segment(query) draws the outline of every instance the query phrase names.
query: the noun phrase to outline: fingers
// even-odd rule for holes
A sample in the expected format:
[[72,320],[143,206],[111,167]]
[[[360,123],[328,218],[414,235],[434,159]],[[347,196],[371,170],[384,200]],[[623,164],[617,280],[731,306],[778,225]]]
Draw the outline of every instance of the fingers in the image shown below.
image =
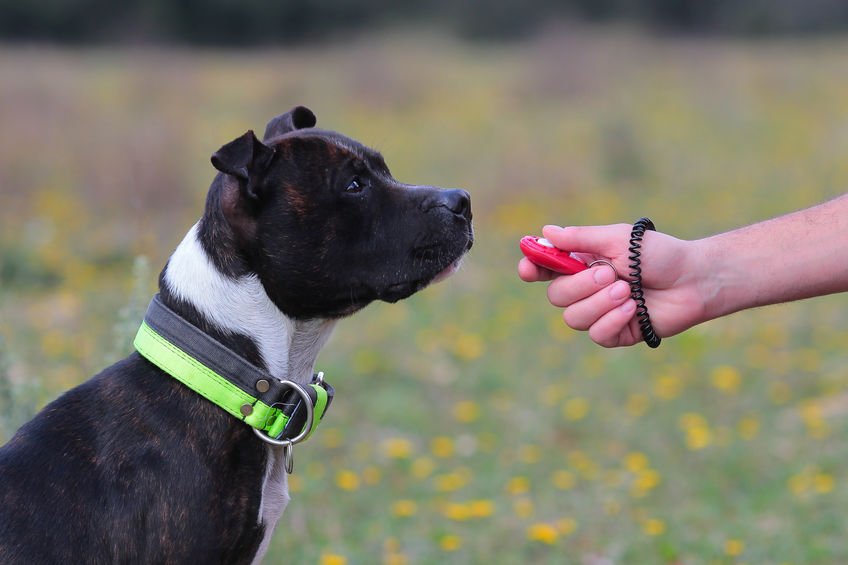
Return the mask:
[[638,331],[638,326],[634,326],[636,307],[635,301],[627,299],[617,307],[605,313],[593,324],[588,329],[589,337],[597,344],[607,348],[629,346],[641,341],[641,337]]
[[567,307],[596,293],[603,288],[613,283],[616,277],[615,271],[604,263],[592,268],[570,276],[557,277],[548,287],[548,299],[554,306]]
[[626,243],[631,229],[629,225],[623,224],[595,226],[578,226],[562,227],[549,225],[544,227],[542,231],[544,237],[560,249],[576,252],[590,253],[606,257],[615,257],[621,254],[622,248],[626,250]]
[[564,315],[564,320],[569,327],[582,331],[587,330],[609,312],[626,303],[631,302],[629,285],[623,281],[616,282],[584,299],[567,306]]
[[521,259],[518,265],[518,273],[520,278],[526,282],[547,281],[557,278],[558,274],[546,269],[538,266],[525,257]]

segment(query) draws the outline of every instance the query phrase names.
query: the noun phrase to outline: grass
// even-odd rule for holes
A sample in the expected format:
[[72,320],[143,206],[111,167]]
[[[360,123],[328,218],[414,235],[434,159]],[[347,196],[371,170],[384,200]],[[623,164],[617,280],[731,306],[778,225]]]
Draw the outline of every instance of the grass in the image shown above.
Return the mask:
[[841,440],[846,430],[845,297],[835,296],[738,314],[664,341],[661,349],[604,350],[565,328],[540,285],[523,285],[515,274],[518,238],[547,224],[608,223],[650,215],[661,230],[691,239],[823,201],[848,187],[848,83],[845,72],[848,41],[839,38],[776,42],[658,40],[620,30],[550,34],[524,44],[468,46],[424,35],[373,38],[320,48],[263,52],[105,51],[0,48],[0,338],[0,435],[6,440],[25,415],[130,350],[129,337],[155,285],[155,273],[198,214],[213,172],[207,159],[220,145],[297,103],[310,105],[322,126],[341,131],[381,150],[399,180],[467,188],[472,193],[478,242],[457,276],[397,305],[376,304],[341,325],[318,361],[339,396],[316,437],[296,450],[292,497],[265,563],[373,564],[500,563],[836,564],[848,561],[844,540],[848,458]]

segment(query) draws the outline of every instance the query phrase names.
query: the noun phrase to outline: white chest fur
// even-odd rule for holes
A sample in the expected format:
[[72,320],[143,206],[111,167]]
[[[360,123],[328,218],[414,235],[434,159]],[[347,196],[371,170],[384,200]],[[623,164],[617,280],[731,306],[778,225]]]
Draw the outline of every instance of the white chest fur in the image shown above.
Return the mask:
[[[248,336],[256,343],[266,370],[277,378],[293,380],[305,384],[311,380],[318,354],[335,327],[336,319],[293,320],[280,311],[270,299],[257,276],[250,275],[235,279],[221,275],[205,252],[197,237],[198,226],[194,225],[170,258],[164,278],[165,283],[175,296],[193,305],[199,313],[221,330]],[[281,449],[269,447],[268,460],[262,485],[257,485],[262,491],[262,499],[257,519],[265,528],[265,536],[253,563],[258,565],[267,550],[273,531],[289,500],[286,475]]]

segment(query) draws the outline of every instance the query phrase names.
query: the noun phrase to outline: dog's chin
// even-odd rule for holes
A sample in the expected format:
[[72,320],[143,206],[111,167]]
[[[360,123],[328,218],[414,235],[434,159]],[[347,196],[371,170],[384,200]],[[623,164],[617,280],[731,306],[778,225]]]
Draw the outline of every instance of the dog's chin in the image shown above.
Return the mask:
[[439,273],[431,280],[429,284],[434,284],[446,279],[451,276],[458,271],[461,265],[463,257],[460,257],[445,269]]
[[430,285],[441,281],[449,277],[458,271],[462,261],[462,256],[453,262],[447,267],[433,276],[411,281],[405,281],[391,285],[379,293],[379,300],[391,303],[394,303],[407,298],[419,291]]

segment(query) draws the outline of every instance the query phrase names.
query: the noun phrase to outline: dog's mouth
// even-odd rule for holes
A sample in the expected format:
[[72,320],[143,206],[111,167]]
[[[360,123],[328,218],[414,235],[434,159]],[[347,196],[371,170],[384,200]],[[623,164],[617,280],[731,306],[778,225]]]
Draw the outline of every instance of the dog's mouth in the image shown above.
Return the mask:
[[[470,236],[465,248],[448,265],[436,274],[413,280],[402,281],[388,286],[384,292],[380,293],[379,299],[389,302],[395,302],[399,300],[404,299],[421,290],[431,284],[437,283],[446,279],[458,271],[465,255],[474,243]],[[420,260],[426,257],[434,261],[438,255],[444,252],[439,246],[429,246],[426,248],[419,248],[415,254],[416,258]]]

